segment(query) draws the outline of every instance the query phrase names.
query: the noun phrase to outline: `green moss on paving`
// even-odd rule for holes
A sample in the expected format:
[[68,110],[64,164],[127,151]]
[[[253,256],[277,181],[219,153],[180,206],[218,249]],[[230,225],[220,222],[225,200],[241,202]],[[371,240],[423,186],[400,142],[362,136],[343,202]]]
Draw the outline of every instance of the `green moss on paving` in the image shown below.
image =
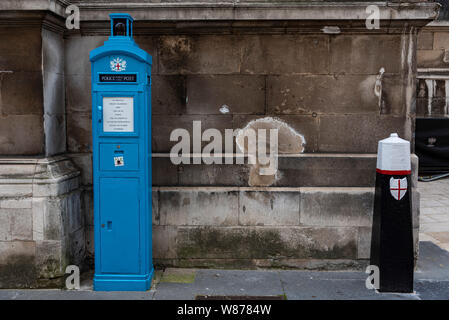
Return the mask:
[[164,273],[162,277],[160,282],[180,283],[193,283],[195,279],[195,272],[182,272],[184,273],[178,272],[174,273]]

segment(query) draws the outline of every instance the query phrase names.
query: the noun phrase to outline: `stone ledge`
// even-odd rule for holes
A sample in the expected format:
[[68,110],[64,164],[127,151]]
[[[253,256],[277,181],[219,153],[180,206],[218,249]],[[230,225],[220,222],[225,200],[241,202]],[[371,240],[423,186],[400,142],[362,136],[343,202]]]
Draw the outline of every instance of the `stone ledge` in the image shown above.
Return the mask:
[[[340,154],[308,153],[306,154],[280,154],[278,160],[278,171],[274,180],[270,187],[374,187],[377,154]],[[246,159],[244,164],[189,164],[173,165],[167,153],[153,153],[153,186],[200,186],[205,187],[210,186],[249,187],[252,173]],[[412,186],[416,188],[417,180],[418,157],[413,154],[411,159],[412,165]]]
[[[368,4],[362,1],[328,2],[329,1],[314,2],[308,1],[292,3],[273,2],[275,3],[259,2],[209,2],[199,1],[144,3],[138,1],[120,2],[111,1],[105,2],[84,1],[74,3],[81,9],[81,21],[109,21],[109,12],[125,11],[133,15],[135,20],[160,21],[200,21],[209,20],[214,21],[279,20],[365,20],[367,16],[366,9]],[[423,24],[436,18],[439,12],[439,4],[424,2],[417,2],[412,0],[407,3],[399,3],[391,1],[374,2],[380,9],[380,20],[393,21],[407,20],[410,22]],[[65,18],[65,8],[70,2],[63,0],[3,0],[0,5],[0,10],[5,12],[10,11],[47,11]]]
[[352,270],[363,271],[369,263],[369,259],[360,260],[338,259],[252,259],[168,259],[154,258],[154,262],[155,266],[168,267],[197,268],[248,269],[269,268],[277,269],[308,270],[339,271],[344,271]]
[[56,196],[70,192],[78,188],[80,172],[73,164],[69,158],[61,156],[46,158],[16,157],[8,157],[0,158],[0,198],[5,197],[15,197],[32,196],[37,197]]
[[5,11],[9,10],[14,11],[49,11],[55,14],[62,16],[65,14],[65,7],[69,5],[73,1],[67,0],[31,0],[33,1],[27,0],[2,0],[0,4],[0,11]]
[[[242,2],[238,3],[221,2],[213,3],[196,2],[158,3],[143,3],[137,2],[118,3],[110,2],[105,3],[87,2],[76,4],[81,8],[81,21],[108,20],[108,14],[111,9],[115,11],[126,9],[137,20],[170,20],[174,21],[203,20],[365,20],[367,15],[365,10],[367,6],[367,2],[333,2],[267,3]],[[380,9],[380,18],[388,20],[432,20],[438,16],[439,5],[434,3],[406,3],[376,2]]]

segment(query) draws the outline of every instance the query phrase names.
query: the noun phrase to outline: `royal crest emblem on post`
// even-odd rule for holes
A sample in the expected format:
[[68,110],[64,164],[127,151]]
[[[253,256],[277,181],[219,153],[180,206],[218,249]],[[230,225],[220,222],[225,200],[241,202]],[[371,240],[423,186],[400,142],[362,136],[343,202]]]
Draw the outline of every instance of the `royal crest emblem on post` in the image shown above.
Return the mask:
[[126,60],[123,59],[119,57],[115,58],[110,61],[110,67],[112,71],[118,72],[126,70],[126,64],[127,66]]
[[407,191],[407,178],[398,179],[390,178],[390,192],[394,199],[399,200],[403,198]]

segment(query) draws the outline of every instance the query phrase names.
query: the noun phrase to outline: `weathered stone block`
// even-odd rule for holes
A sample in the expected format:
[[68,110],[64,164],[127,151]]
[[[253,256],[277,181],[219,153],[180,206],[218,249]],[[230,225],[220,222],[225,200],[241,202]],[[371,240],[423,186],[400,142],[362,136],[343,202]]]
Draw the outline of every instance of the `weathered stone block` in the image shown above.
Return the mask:
[[32,209],[6,209],[9,213],[10,217],[11,239],[14,240],[33,240],[33,232]]
[[414,248],[414,252],[415,266],[417,261],[419,252],[419,228],[415,228],[417,229],[413,229],[413,238]]
[[45,156],[51,156],[60,153],[65,152],[66,148],[66,129],[65,114],[57,114],[51,115],[45,114],[44,117],[45,143]]
[[[85,255],[84,224],[81,214],[80,201],[81,191],[74,191],[78,186],[78,180],[79,172],[68,158],[58,156],[49,158],[30,158],[2,159],[2,167],[10,167],[13,175],[2,175],[3,182],[10,182],[14,179],[21,184],[0,184],[1,188],[6,186],[9,193],[13,192],[13,199],[3,199],[0,204],[5,207],[0,209],[0,272],[5,272],[6,286],[2,282],[2,275],[0,275],[0,287],[52,287],[61,285],[64,266],[69,262],[81,265]],[[19,252],[15,253],[16,243],[32,243],[32,255],[23,255]],[[24,279],[17,280],[15,269],[24,274]],[[14,253],[10,254],[1,252],[2,246]],[[2,245],[6,242],[11,245],[9,249]],[[35,170],[29,170],[32,163]],[[27,196],[21,200],[20,196]],[[3,264],[1,259],[5,259]]]
[[177,75],[152,75],[152,89],[151,87],[152,95],[152,114],[176,115],[186,114],[186,101],[187,97],[186,88],[186,77]]
[[219,74],[240,73],[240,54],[239,49],[236,44],[236,37],[227,35],[225,36],[205,35],[185,36],[160,36],[158,54],[160,66],[159,74]]
[[78,112],[87,113],[91,113],[92,103],[92,98],[91,94],[86,94],[91,92],[91,75],[65,75],[66,97],[66,108],[68,113]]
[[50,72],[62,75],[64,72],[64,43],[63,34],[54,32],[43,27],[41,36],[42,38],[42,64],[44,68],[45,72]]
[[43,240],[61,240],[62,237],[65,236],[63,225],[64,221],[62,216],[66,214],[66,204],[59,197],[54,199],[45,199],[42,204],[43,206]]
[[413,153],[411,155],[411,172],[412,170],[411,177],[411,184],[412,188],[416,188],[414,189],[416,190],[418,186],[418,172],[419,160],[417,155]]
[[44,198],[33,198],[32,208],[33,220],[33,240],[37,241],[40,240],[44,240],[44,234],[45,226],[44,217],[46,214],[46,199]]
[[63,200],[65,207],[66,214],[68,227],[68,233],[74,233],[78,231],[83,228],[85,224],[84,221],[84,216],[81,210],[81,191],[77,190],[65,196]]
[[288,192],[258,191],[241,191],[239,194],[239,225],[258,226],[295,226],[299,225],[299,219],[300,197],[299,191]]
[[167,259],[176,258],[177,234],[177,226],[153,226],[152,232],[153,246],[153,259]]
[[357,233],[355,228],[314,228],[292,227],[206,227],[179,227],[177,241],[177,257],[183,259],[212,259],[216,258],[225,259],[231,258],[238,259],[279,259],[287,257],[291,259],[297,258],[334,259],[355,259],[357,255]]
[[433,39],[433,49],[449,49],[449,35],[445,32],[436,32],[432,34],[434,35]]
[[[321,115],[320,120],[319,132],[320,130],[319,149],[320,152],[346,152],[369,153],[376,153],[378,141],[387,137],[395,131],[401,137],[407,139],[408,135],[406,123],[406,119],[402,117],[378,116],[377,117],[366,115]],[[368,134],[367,128],[371,128]]]
[[159,225],[160,223],[159,204],[159,192],[153,190],[152,193],[152,224],[155,225]]
[[239,42],[242,52],[242,60],[238,70],[242,73],[253,74],[286,74],[309,73],[316,73],[327,74],[329,71],[329,37],[320,35],[316,36],[278,35],[256,35],[252,36],[244,36],[240,37]]
[[86,253],[87,260],[88,259],[93,258],[95,253],[95,249],[94,232],[94,226],[90,225],[87,225],[85,229],[85,243],[86,249],[85,247]]
[[383,67],[387,73],[400,73],[402,64],[401,57],[402,37],[398,35],[338,35],[330,39],[331,73],[360,74],[378,74],[379,70]]
[[238,192],[226,192],[210,190],[187,190],[165,191],[161,190],[159,193],[159,203],[160,225],[174,225],[178,226],[183,225],[216,225],[226,226],[238,224]]
[[4,208],[9,209],[7,208],[16,209],[31,209],[32,207],[32,198],[15,198],[13,199],[5,199],[0,201],[0,208]]
[[86,188],[82,190],[81,201],[81,213],[83,216],[84,221],[86,226],[93,226],[94,224],[93,199],[93,192],[91,188]]
[[159,62],[158,52],[157,47],[158,49],[158,42],[159,38],[157,37],[135,35],[134,33],[133,37],[135,41],[139,46],[142,49],[149,53],[152,57],[152,74],[158,74],[159,72],[159,65],[158,60]]
[[[218,130],[222,133],[223,141],[223,147],[225,135],[223,130],[228,129],[232,129],[232,116],[228,115],[187,115],[182,117],[167,115],[154,115],[152,118],[152,152],[170,152],[171,148],[179,141],[170,142],[170,135],[173,130],[179,128],[186,129],[190,134],[190,141],[192,146],[193,136],[193,121],[201,121],[201,133],[208,128],[214,128]],[[202,141],[202,146],[208,145],[209,141],[203,142]],[[192,147],[190,152],[193,152]]]
[[30,184],[11,184],[7,183],[5,184],[0,184],[0,197],[10,197],[31,196],[33,192],[32,187]]
[[60,264],[63,260],[62,253],[61,240],[45,240],[43,241],[36,241],[36,266],[39,278],[48,279],[62,277],[64,274],[63,266]]
[[[278,158],[278,170],[272,186],[279,187],[374,187],[375,182],[376,154],[325,154],[315,153],[311,154],[281,154]],[[217,164],[196,164],[176,165],[172,164],[168,154],[153,154],[153,186],[237,186],[244,187],[249,186],[251,173],[247,158],[244,159],[244,164],[236,164],[235,154],[233,160],[233,164]],[[417,157],[412,154],[412,186],[415,186],[417,179]]]
[[91,113],[72,113],[67,114],[67,146],[69,152],[91,152],[92,142]]
[[70,61],[70,63],[65,63],[65,75],[90,75],[91,65],[89,59],[89,55],[90,51],[102,45],[107,40],[107,36],[71,36],[65,40],[65,60],[66,62]]
[[48,181],[42,182],[44,181],[36,181],[36,182],[33,188],[33,197],[39,197],[56,196],[67,193],[79,187],[79,179],[77,175],[75,177],[67,179],[58,183],[49,183]]
[[[241,165],[235,164],[235,160],[233,165],[227,164],[216,165],[212,164],[208,165],[205,164],[201,165],[192,164],[188,165],[182,165],[181,169],[179,172],[179,185],[189,186],[187,185],[206,186],[214,186],[218,185],[233,186],[244,186],[248,185],[249,171],[249,167],[245,164]],[[248,163],[246,159],[244,163]]]
[[0,32],[0,37],[2,40],[0,46],[0,70],[21,71],[42,71],[42,53],[41,30],[40,25],[33,28],[16,28],[18,27],[8,28],[7,26],[3,26]]
[[153,186],[169,186],[178,185],[178,169],[181,167],[173,164],[170,159],[168,154],[161,154],[161,157],[152,157],[152,182]]
[[422,31],[418,33],[417,42],[417,49],[420,50],[433,50],[434,34],[435,33],[431,32]]
[[[404,91],[407,86],[407,82],[402,76],[394,75],[383,75],[382,82],[382,94],[381,96],[382,100],[380,110],[380,114],[389,114],[399,116],[407,114],[406,107],[406,103]],[[373,93],[374,91],[374,85],[373,87]]]
[[448,65],[443,62],[444,56],[444,50],[440,49],[435,49],[437,50],[417,50],[417,64],[419,68],[427,68],[448,67],[446,66]]
[[14,72],[12,73],[6,73],[1,75],[2,79],[1,86],[0,88],[2,93],[0,105],[1,110],[4,115],[43,115],[43,80],[41,72]]
[[0,241],[0,288],[28,288],[34,286],[37,274],[35,265],[36,247],[34,241]]
[[92,153],[79,153],[75,154],[71,153],[73,154],[68,154],[68,155],[71,159],[78,169],[80,169],[81,175],[81,184],[85,186],[92,185]]
[[298,75],[294,76],[269,76],[267,79],[267,106],[268,112],[276,114],[310,114],[314,112],[319,113],[356,113],[379,112],[378,99],[374,93],[374,87],[377,76],[343,75],[338,76],[322,75]]
[[5,179],[15,178],[19,177],[23,179],[32,179],[35,173],[37,160],[32,158],[28,158],[28,159],[20,157],[15,158],[11,157],[2,157],[0,160],[0,178]]
[[371,226],[374,198],[374,194],[372,188],[331,188],[327,189],[321,188],[301,188],[300,219],[301,224],[308,226],[326,226],[330,227],[367,226]]
[[69,234],[68,240],[69,244],[68,253],[68,261],[73,264],[78,265],[82,269],[84,262],[85,252],[86,248],[85,243],[85,232],[83,228],[81,228],[74,232]]
[[230,114],[263,114],[265,111],[265,79],[263,76],[239,75],[213,75],[209,76],[187,76],[187,93],[188,101],[186,110],[188,114],[221,114],[220,108],[224,106],[228,109]]
[[337,155],[313,154],[315,155],[296,157],[298,156],[282,156],[278,158],[278,178],[275,183],[276,186],[281,186],[294,187],[298,186],[305,187],[373,187],[375,182],[376,155]]
[[372,228],[370,227],[362,227],[358,228],[358,258],[361,259],[369,259],[370,257],[371,241],[372,232]]
[[413,228],[415,228],[419,229],[420,213],[420,194],[417,189],[418,188],[412,188],[412,195],[411,199],[412,205],[412,220]]
[[42,115],[35,115],[13,115],[4,117],[0,117],[0,153],[5,155],[10,154],[33,155],[43,153],[44,137]]
[[[269,116],[241,115],[235,115],[233,118],[233,123],[234,129],[240,129],[245,127],[252,121],[257,119],[264,118],[269,121],[279,120],[286,123],[287,127],[292,129],[294,132],[303,136],[305,140],[304,148],[304,152],[317,152],[318,130],[319,123],[317,115],[285,115],[273,117]],[[284,136],[279,129],[278,141],[279,141],[279,150],[286,150],[282,153],[289,153],[289,145],[295,142],[291,139],[297,139],[297,135],[291,135],[288,131]]]
[[0,241],[11,241],[11,218],[10,214],[8,210],[0,210]]

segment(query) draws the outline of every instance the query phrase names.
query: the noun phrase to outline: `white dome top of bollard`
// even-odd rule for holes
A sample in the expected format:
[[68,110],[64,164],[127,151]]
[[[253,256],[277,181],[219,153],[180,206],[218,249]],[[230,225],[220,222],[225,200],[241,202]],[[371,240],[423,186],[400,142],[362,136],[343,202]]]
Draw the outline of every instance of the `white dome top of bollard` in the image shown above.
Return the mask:
[[406,140],[399,138],[398,133],[392,133],[389,138],[384,139],[379,141],[378,145],[377,166],[377,172],[384,174],[397,175],[411,174],[410,148],[410,142]]

